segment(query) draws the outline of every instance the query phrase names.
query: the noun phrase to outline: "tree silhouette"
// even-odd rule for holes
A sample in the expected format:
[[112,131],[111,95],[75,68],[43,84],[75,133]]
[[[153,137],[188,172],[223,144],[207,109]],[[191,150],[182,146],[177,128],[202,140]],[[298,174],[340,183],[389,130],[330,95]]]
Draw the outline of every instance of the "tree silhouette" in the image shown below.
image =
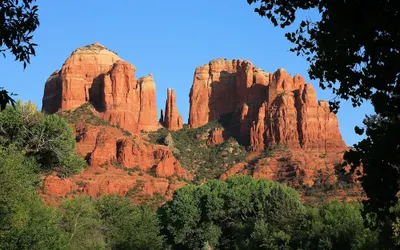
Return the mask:
[[[34,4],[36,0],[4,0],[0,2],[0,52],[5,58],[7,52],[13,54],[16,61],[23,62],[24,69],[30,62],[30,57],[35,55],[35,48],[36,44],[32,42],[33,36],[32,34],[39,25],[38,14],[37,15],[38,6]],[[0,109],[3,110],[9,102],[13,106],[15,102],[12,97],[14,93],[8,94],[10,93],[1,87],[0,92]]]
[[356,133],[363,134],[366,130],[366,138],[353,147],[355,148],[345,154],[345,160],[354,168],[362,164],[364,171],[364,176],[360,179],[368,197],[366,211],[375,211],[383,221],[389,216],[389,208],[397,202],[397,194],[400,189],[400,117],[399,113],[400,107],[400,4],[398,0],[337,0],[333,1],[319,0],[248,0],[248,4],[258,4],[254,11],[261,16],[266,17],[276,26],[284,28],[293,24],[296,19],[296,14],[302,10],[310,10],[317,11],[320,16],[320,20],[300,20],[299,25],[295,31],[286,33],[287,39],[294,45],[290,50],[305,57],[310,64],[309,71],[310,78],[318,80],[322,89],[330,88],[336,96],[330,103],[332,111],[337,112],[340,105],[340,99],[350,100],[355,108],[367,100],[373,104],[376,114],[364,120],[365,129],[355,128]]

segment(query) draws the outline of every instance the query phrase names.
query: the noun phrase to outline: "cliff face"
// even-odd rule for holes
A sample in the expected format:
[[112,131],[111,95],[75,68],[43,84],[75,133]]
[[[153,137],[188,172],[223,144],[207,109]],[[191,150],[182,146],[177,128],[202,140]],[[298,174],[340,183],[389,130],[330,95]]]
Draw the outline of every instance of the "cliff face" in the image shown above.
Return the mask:
[[[315,89],[300,76],[291,76],[282,68],[273,73],[267,73],[244,60],[227,60],[217,59],[196,69],[190,95],[189,126],[197,131],[180,130],[183,126],[182,116],[178,112],[174,90],[168,88],[166,104],[158,123],[157,118],[155,85],[152,75],[136,78],[134,66],[100,44],[95,43],[75,50],[60,69],[50,76],[46,83],[43,99],[43,111],[65,116],[75,131],[78,153],[87,160],[89,167],[79,174],[63,179],[51,175],[44,178],[45,197],[50,200],[76,194],[97,195],[115,193],[129,196],[134,200],[157,193],[170,199],[174,190],[196,178],[201,181],[207,176],[224,179],[235,174],[244,174],[283,182],[294,187],[301,185],[312,186],[316,183],[330,184],[337,182],[335,168],[342,163],[343,151],[347,149],[339,131],[337,118],[329,109],[328,102],[317,101]],[[166,137],[151,141],[152,135],[166,130],[154,131],[162,126],[169,130],[170,143],[166,143]],[[177,137],[176,144],[184,142],[184,146],[174,148],[171,134]],[[221,118],[218,125],[212,123],[203,128],[197,128]],[[218,172],[218,176],[207,175],[207,171]],[[149,131],[150,133],[136,133],[140,131]],[[245,151],[244,144],[251,151]],[[214,168],[208,168],[211,161]],[[227,116],[229,121],[222,121]]]
[[[94,196],[106,194],[116,194],[128,196],[134,201],[140,202],[139,198],[147,195],[150,197],[156,193],[168,198],[172,196],[173,191],[187,183],[179,179],[190,180],[194,177],[185,170],[173,155],[168,147],[160,145],[151,144],[144,140],[139,136],[135,136],[127,135],[117,128],[105,125],[93,125],[84,121],[91,117],[83,115],[74,123],[69,119],[74,130],[77,142],[76,149],[79,154],[87,160],[89,167],[84,170],[79,174],[73,175],[66,179],[62,179],[54,175],[46,176],[43,183],[44,189],[42,196],[48,201],[56,201],[65,197],[78,194]],[[94,109],[90,112],[96,112]]]
[[195,72],[193,85],[190,94],[190,103],[189,126],[194,128],[202,126],[228,113],[233,113],[238,120],[239,125],[235,133],[241,138],[244,143],[249,145],[253,151],[259,151],[277,144],[285,144],[292,148],[299,148],[323,151],[339,151],[347,148],[339,131],[337,117],[330,112],[328,104],[323,101],[317,101],[315,91],[311,85],[305,83],[304,78],[297,75],[292,77],[282,68],[273,73],[267,73],[260,69],[253,66],[251,62],[243,60],[230,60],[216,59],[207,64],[197,68]]
[[124,61],[117,55],[100,44],[96,43],[76,49],[62,66],[61,70],[54,72],[46,82],[42,107],[43,111],[50,113],[54,113],[58,111],[73,110],[88,102],[92,103],[103,119],[111,123],[134,133],[140,130],[154,130],[158,129],[156,102],[155,84],[152,75],[136,79],[134,66]]

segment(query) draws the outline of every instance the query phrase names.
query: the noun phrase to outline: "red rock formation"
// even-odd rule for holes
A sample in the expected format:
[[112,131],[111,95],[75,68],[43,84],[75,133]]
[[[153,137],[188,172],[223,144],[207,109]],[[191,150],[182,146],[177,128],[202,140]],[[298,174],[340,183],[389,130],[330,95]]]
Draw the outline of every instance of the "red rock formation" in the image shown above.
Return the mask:
[[224,129],[222,128],[214,128],[210,133],[206,143],[208,146],[220,144],[224,142],[225,141],[224,136]]
[[251,146],[252,150],[258,151],[279,144],[285,144],[291,148],[301,148],[323,152],[332,151],[342,151],[346,148],[339,131],[337,117],[330,111],[326,102],[321,101],[317,102],[315,92],[311,85],[305,83],[304,78],[297,75],[291,77],[284,69],[280,69],[273,74],[265,72],[253,66],[249,61],[216,59],[206,65],[196,68],[193,85],[190,94],[190,103],[189,126],[195,128],[206,124],[211,121],[218,119],[222,114],[235,113],[240,120],[240,126],[238,131],[233,131]]
[[[94,196],[113,193],[123,195],[127,195],[128,191],[134,188],[138,183],[142,183],[138,194],[147,194],[151,195],[157,192],[166,197],[170,197],[175,189],[182,186],[185,182],[178,181],[177,176],[189,180],[193,179],[192,175],[184,170],[180,164],[173,155],[169,148],[165,146],[151,144],[145,141],[138,136],[133,137],[125,136],[118,128],[107,126],[95,126],[81,122],[73,124],[77,141],[76,151],[88,160],[90,166],[79,174],[70,177],[66,179],[62,179],[52,175],[45,177],[43,197],[47,200],[58,197],[61,198],[75,194],[83,194]],[[154,170],[155,176],[150,175]]]
[[57,111],[54,107],[64,110],[74,109],[91,100],[100,100],[100,87],[102,81],[101,76],[109,71],[114,63],[122,58],[98,43],[94,43],[94,44],[82,47],[75,50],[63,65],[61,70],[54,72],[47,82],[45,88],[45,94],[43,98],[43,110],[49,113],[53,113]]
[[260,108],[258,114],[258,118],[256,122],[253,122],[253,125],[250,130],[250,140],[251,150],[254,151],[259,151],[263,150],[265,145],[264,142],[265,123],[264,119],[265,119],[266,106],[268,106],[264,103]]
[[283,182],[293,187],[296,187],[300,185],[313,186],[316,181],[320,182],[322,184],[331,184],[337,181],[335,173],[335,166],[342,163],[343,152],[334,152],[326,154],[321,154],[318,152],[305,150],[300,148],[296,149],[292,149],[281,147],[276,147],[278,148],[271,149],[269,154],[260,157],[260,154],[256,154],[251,157],[249,163],[241,162],[226,171],[220,178],[224,180],[233,175],[240,175],[238,174],[249,175],[258,178],[264,178],[275,181]]
[[168,88],[167,91],[167,98],[165,108],[165,114],[162,113],[161,117],[161,121],[164,126],[169,130],[175,131],[180,129],[183,128],[183,121],[182,116],[178,113],[178,109],[176,105],[176,97],[173,89]]
[[73,52],[63,65],[61,70],[53,73],[47,81],[44,92],[42,110],[48,113],[54,113],[60,110],[72,110],[88,102],[92,103],[103,119],[111,123],[134,133],[140,130],[156,130],[158,126],[157,118],[155,85],[152,76],[144,77],[137,80],[135,76],[135,67],[121,59],[117,54],[96,43],[79,48]]

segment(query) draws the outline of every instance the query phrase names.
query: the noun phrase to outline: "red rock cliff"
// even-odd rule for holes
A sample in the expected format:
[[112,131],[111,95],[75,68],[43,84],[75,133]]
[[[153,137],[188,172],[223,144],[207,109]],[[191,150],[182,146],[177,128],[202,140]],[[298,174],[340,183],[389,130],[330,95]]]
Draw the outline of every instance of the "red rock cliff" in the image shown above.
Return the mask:
[[292,148],[301,148],[322,151],[342,151],[346,146],[339,131],[337,117],[330,112],[328,104],[323,101],[317,101],[315,91],[311,84],[306,84],[303,77],[296,75],[292,77],[284,69],[280,69],[274,73],[267,73],[260,69],[253,66],[251,62],[244,60],[232,60],[216,59],[207,64],[197,68],[195,72],[193,85],[190,94],[190,103],[189,126],[194,127],[199,127],[219,118],[222,114],[233,113],[240,119],[239,131],[235,131],[256,151],[278,144],[286,144]]
[[135,67],[129,63],[125,62],[116,54],[97,43],[76,49],[65,62],[60,70],[53,73],[47,81],[45,86],[42,109],[48,113],[54,113],[58,111],[71,110],[75,109],[85,103],[89,102],[93,104],[101,117],[112,124],[117,125],[131,132],[136,132],[139,130],[154,130],[158,128],[156,102],[155,84],[151,75],[147,77],[143,77],[137,80],[135,76]]

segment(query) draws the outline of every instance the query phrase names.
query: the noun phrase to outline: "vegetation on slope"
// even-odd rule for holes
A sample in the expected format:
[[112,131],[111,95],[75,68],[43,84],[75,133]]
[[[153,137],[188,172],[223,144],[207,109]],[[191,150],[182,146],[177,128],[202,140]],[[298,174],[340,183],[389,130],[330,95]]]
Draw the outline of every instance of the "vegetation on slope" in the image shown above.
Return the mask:
[[8,106],[5,110],[0,113],[0,146],[7,148],[12,146],[21,152],[26,156],[37,162],[38,166],[37,170],[43,173],[50,173],[55,171],[59,176],[67,176],[76,173],[86,165],[85,161],[75,153],[75,140],[73,136],[73,131],[65,120],[57,115],[46,115],[37,111],[35,106],[31,103],[26,103],[18,102],[14,107]]
[[244,146],[240,145],[232,136],[221,144],[211,146],[207,146],[206,143],[208,135],[212,129],[218,128],[222,128],[225,121],[223,119],[228,119],[230,118],[223,117],[222,120],[213,121],[199,128],[188,128],[186,125],[183,129],[176,131],[168,131],[167,129],[163,128],[148,134],[152,143],[161,144],[166,144],[165,139],[170,133],[173,141],[172,151],[174,155],[179,161],[183,167],[195,175],[195,182],[198,183],[217,178],[236,163],[245,161],[248,153]]
[[88,103],[85,103],[79,107],[74,110],[63,111],[58,113],[58,115],[64,118],[68,123],[73,124],[77,123],[78,122],[83,122],[96,126],[106,126],[113,127],[117,128],[122,131],[124,135],[129,136],[131,136],[131,133],[117,125],[114,125],[104,120],[94,113],[95,109],[92,104]]

